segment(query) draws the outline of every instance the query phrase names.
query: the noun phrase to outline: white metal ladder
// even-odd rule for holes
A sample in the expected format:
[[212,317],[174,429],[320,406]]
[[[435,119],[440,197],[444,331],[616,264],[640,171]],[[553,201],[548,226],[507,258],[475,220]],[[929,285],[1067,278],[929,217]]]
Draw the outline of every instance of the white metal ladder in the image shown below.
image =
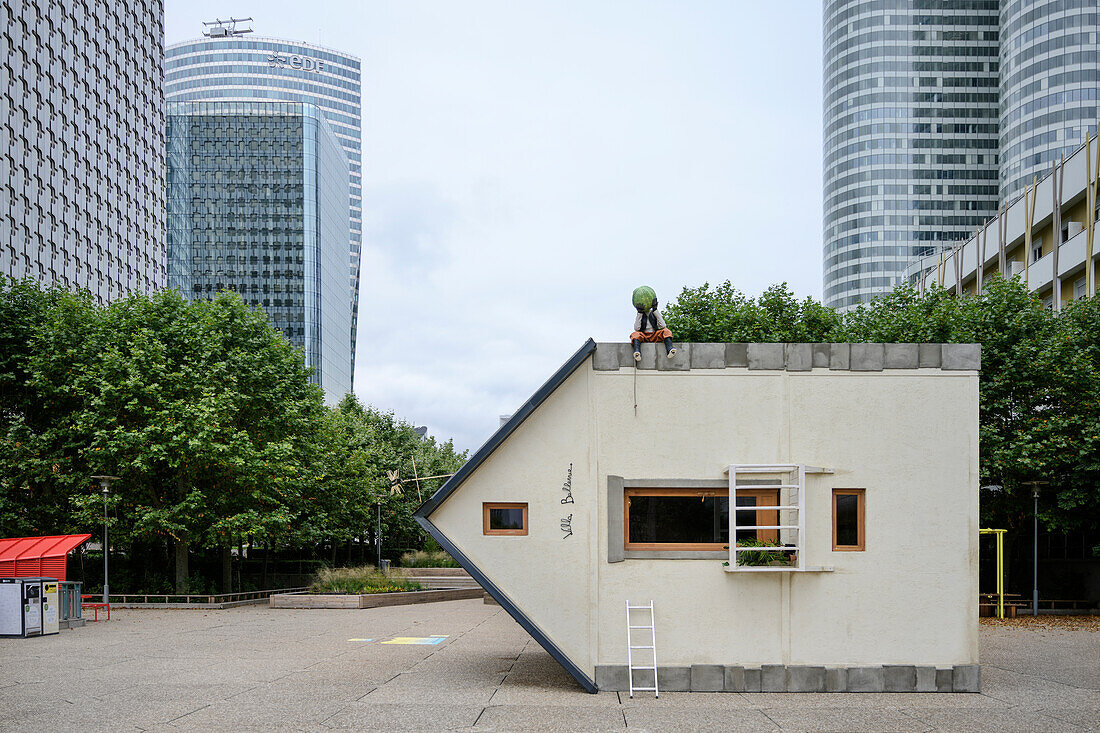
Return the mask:
[[[657,677],[657,661],[655,641],[655,626],[653,604],[652,600],[646,605],[632,605],[627,599],[626,606],[628,653],[628,672],[629,692],[631,699],[636,691],[654,691],[655,697],[659,697]],[[653,675],[653,687],[639,687],[634,684],[634,670],[651,670]],[[640,650],[650,650],[652,654],[652,665],[634,665],[632,656],[635,649]],[[633,630],[642,630],[647,628],[650,632],[650,645],[635,644],[632,634]],[[648,611],[648,624],[633,624],[631,618],[631,611]]]

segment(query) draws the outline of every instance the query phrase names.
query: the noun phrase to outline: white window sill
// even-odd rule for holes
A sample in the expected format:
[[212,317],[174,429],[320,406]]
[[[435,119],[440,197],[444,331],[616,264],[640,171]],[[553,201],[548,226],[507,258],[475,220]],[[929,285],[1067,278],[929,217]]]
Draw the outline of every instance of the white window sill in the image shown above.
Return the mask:
[[724,565],[723,570],[728,573],[781,573],[834,572],[834,566],[811,566],[803,568],[799,568],[791,566],[738,566]]

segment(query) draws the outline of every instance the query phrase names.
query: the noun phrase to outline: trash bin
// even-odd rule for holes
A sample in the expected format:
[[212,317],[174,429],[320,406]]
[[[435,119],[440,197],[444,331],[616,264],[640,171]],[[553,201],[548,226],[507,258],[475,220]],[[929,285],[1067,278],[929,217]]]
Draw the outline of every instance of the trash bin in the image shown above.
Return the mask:
[[57,580],[50,578],[42,578],[42,635],[59,634],[60,624],[60,609],[59,584]]
[[391,560],[383,559],[380,562],[380,568],[383,574],[388,574],[389,569]]
[[45,633],[58,633],[58,620],[57,615],[58,603],[56,578],[0,578],[0,636],[17,637],[37,636],[44,633],[43,594],[44,586],[52,586],[50,599],[46,600],[47,611],[52,613],[49,630]]

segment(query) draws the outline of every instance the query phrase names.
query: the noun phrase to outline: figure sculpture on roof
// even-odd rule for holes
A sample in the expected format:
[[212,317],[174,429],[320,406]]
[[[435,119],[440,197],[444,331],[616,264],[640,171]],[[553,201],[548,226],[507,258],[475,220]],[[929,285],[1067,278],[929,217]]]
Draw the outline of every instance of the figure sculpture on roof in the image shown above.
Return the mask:
[[670,359],[674,357],[676,353],[672,340],[672,333],[667,327],[658,307],[658,301],[654,290],[648,286],[640,286],[634,290],[632,300],[637,313],[634,325],[634,330],[630,337],[633,348],[633,355],[636,362],[641,360],[640,344],[644,342],[651,343],[663,342],[666,349],[666,356]]

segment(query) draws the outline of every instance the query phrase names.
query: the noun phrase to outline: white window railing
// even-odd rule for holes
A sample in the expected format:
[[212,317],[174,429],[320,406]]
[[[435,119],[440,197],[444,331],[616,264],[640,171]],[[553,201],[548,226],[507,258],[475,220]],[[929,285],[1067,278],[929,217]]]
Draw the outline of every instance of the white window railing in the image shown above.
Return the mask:
[[[832,469],[796,464],[731,464],[727,469],[729,480],[729,560],[725,570],[732,572],[798,572],[810,570],[805,563],[805,495],[807,474],[832,473]],[[777,498],[774,504],[756,502],[751,505],[738,506],[738,493],[751,492],[774,491]],[[752,532],[758,540],[762,532],[774,535],[776,539],[774,546],[757,544],[738,545],[738,533]],[[774,512],[774,524],[738,524],[738,513],[753,511],[754,522],[761,522],[763,512]],[[745,553],[754,553],[753,564],[746,564]],[[761,559],[770,559],[767,564],[759,564]]]

